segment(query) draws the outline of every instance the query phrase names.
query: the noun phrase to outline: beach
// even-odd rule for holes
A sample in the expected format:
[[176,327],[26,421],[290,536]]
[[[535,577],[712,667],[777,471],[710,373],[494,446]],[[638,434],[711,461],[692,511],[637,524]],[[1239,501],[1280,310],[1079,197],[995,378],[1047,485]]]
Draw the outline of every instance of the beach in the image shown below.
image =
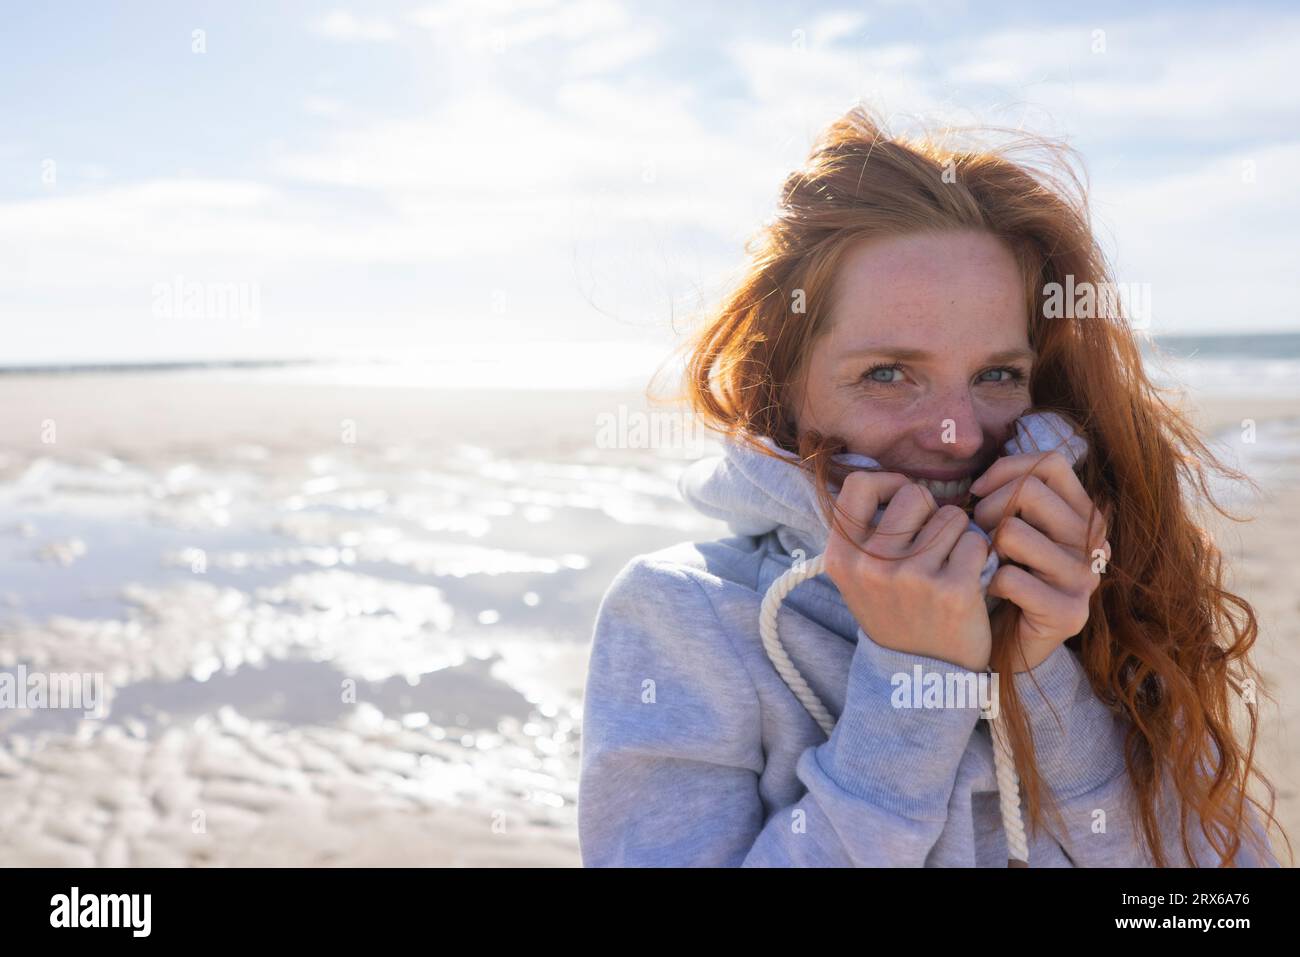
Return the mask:
[[[1236,523],[1209,509],[1201,514],[1225,560],[1225,587],[1249,601],[1257,617],[1260,631],[1251,655],[1265,683],[1258,701],[1259,738],[1257,744],[1257,763],[1276,789],[1276,815],[1300,859],[1300,565],[1300,484],[1295,481],[1295,465],[1289,447],[1279,450],[1276,463],[1260,471],[1273,479],[1261,482],[1262,494],[1244,505],[1230,503],[1229,511],[1248,521]],[[1189,408],[1202,433],[1241,437],[1244,422],[1285,424],[1282,433],[1290,437],[1300,433],[1300,401],[1217,397],[1192,403]],[[1275,833],[1269,836],[1284,867],[1293,865]],[[1252,793],[1267,806],[1267,796],[1257,788]]]
[[[583,684],[592,623],[603,591],[629,557],[675,543],[729,534],[676,499],[676,476],[685,463],[711,449],[613,447],[599,436],[601,418],[648,411],[640,391],[568,391],[339,386],[197,372],[5,375],[0,385],[0,670],[103,676],[101,717],[66,708],[0,709],[0,864],[8,866],[355,866],[577,866],[576,806]],[[1300,786],[1296,765],[1300,668],[1300,462],[1292,445],[1300,420],[1300,401],[1216,396],[1189,409],[1205,433],[1233,437],[1251,419],[1250,462],[1266,493],[1240,505],[1255,520],[1242,526],[1205,518],[1228,559],[1233,586],[1256,608],[1261,624],[1256,659],[1278,704],[1262,702],[1259,761],[1279,789],[1277,815],[1292,835],[1300,835]]]

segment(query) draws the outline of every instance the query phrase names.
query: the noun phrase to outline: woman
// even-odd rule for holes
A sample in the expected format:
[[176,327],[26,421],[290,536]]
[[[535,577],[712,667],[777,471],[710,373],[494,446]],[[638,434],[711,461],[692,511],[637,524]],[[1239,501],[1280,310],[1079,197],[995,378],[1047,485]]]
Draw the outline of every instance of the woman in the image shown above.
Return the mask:
[[[1059,289],[1114,289],[1092,233],[1078,179],[1014,160],[1014,149],[965,149],[891,138],[858,106],[823,131],[805,167],[785,180],[779,212],[747,247],[751,261],[738,287],[690,341],[685,391],[693,410],[724,437],[725,457],[697,462],[682,475],[683,497],[737,533],[714,543],[685,543],[631,559],[607,590],[597,617],[586,690],[578,816],[585,865],[1006,866],[1011,852],[989,728],[976,706],[898,692],[945,678],[999,677],[996,700],[1028,818],[1027,866],[1277,866],[1246,789],[1252,775],[1274,792],[1253,762],[1257,718],[1248,693],[1262,685],[1247,656],[1258,630],[1250,605],[1221,587],[1221,557],[1195,521],[1179,472],[1194,477],[1209,500],[1201,457],[1228,474],[1147,380],[1128,324],[1101,294],[1082,309],[1052,307]],[[791,590],[779,615],[780,638],[798,676],[779,673],[760,637],[759,604],[778,577],[820,554],[826,569]],[[1056,413],[1076,426],[1083,458],[1006,452],[1028,412]],[[808,701],[825,703],[828,733],[810,712]],[[1249,720],[1247,744],[1237,741],[1234,712]]]

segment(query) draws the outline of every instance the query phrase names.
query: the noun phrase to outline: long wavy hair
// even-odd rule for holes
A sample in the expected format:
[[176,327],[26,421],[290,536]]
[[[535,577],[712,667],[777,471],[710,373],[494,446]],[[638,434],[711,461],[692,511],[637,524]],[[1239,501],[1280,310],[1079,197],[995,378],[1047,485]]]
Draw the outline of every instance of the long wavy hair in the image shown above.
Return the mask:
[[[1023,274],[1031,346],[1037,354],[1029,385],[1034,409],[1055,411],[1075,422],[1090,444],[1078,477],[1091,498],[1106,514],[1112,555],[1092,599],[1087,626],[1065,643],[1076,653],[1099,700],[1128,721],[1125,760],[1149,857],[1157,867],[1170,864],[1160,835],[1167,781],[1177,794],[1184,859],[1193,863],[1187,819],[1193,813],[1222,866],[1234,861],[1244,837],[1264,852],[1264,837],[1248,822],[1247,801],[1274,826],[1275,788],[1254,764],[1258,720],[1252,696],[1273,698],[1248,656],[1259,630],[1251,604],[1224,588],[1221,552],[1194,518],[1197,495],[1235,522],[1211,495],[1206,470],[1249,481],[1214,458],[1184,414],[1148,378],[1123,302],[1102,297],[1095,315],[1055,319],[1045,305],[1052,282],[1113,289],[1110,267],[1092,233],[1082,162],[1064,141],[990,127],[895,137],[860,103],[821,131],[805,164],[784,180],[776,213],[745,243],[746,263],[733,287],[682,344],[681,389],[666,401],[685,404],[706,428],[772,454],[754,439],[765,436],[796,455],[815,483],[828,525],[862,521],[837,508],[828,486],[838,487],[846,472],[830,457],[848,449],[843,437],[797,432],[788,396],[818,336],[827,330],[834,277],[847,249],[863,239],[922,232],[981,230],[1006,242]],[[1066,831],[1035,766],[1032,736],[1013,681],[1002,681],[1000,701],[1032,829],[1047,828],[1069,854]],[[1019,609],[1004,601],[993,617],[992,670],[1010,674]],[[1248,731],[1244,745],[1234,729],[1234,711],[1244,696]],[[1252,775],[1268,790],[1268,808],[1247,793]],[[651,403],[665,401],[649,389]]]

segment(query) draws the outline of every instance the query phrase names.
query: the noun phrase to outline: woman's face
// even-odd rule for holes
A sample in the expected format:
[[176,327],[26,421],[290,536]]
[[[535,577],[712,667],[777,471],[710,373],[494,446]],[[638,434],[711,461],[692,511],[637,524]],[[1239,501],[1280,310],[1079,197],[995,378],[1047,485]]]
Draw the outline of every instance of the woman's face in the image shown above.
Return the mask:
[[885,470],[904,473],[930,487],[939,505],[961,501],[967,490],[939,480],[971,481],[989,467],[1011,435],[1014,421],[1031,405],[1028,383],[1033,357],[1029,346],[1023,280],[1010,250],[994,236],[973,231],[937,234],[917,234],[863,242],[849,250],[837,274],[828,330],[814,343],[803,376],[793,384],[794,414],[800,432],[811,429],[845,438],[850,451],[874,457]]

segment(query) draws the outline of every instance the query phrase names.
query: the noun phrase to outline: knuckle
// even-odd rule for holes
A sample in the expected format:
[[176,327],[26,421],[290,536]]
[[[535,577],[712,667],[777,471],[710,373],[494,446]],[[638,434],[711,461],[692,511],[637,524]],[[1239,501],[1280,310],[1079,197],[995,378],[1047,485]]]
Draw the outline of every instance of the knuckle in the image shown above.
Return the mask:
[[921,592],[927,588],[929,581],[928,576],[911,562],[900,561],[889,563],[894,567],[891,577],[895,587],[901,590],[912,592]]
[[995,539],[998,547],[1003,548],[1021,543],[1029,526],[1016,516],[1007,516],[999,528],[994,529],[991,533]]
[[826,550],[824,558],[826,571],[831,579],[838,582],[847,577],[852,565],[852,558],[849,553],[851,545],[839,537],[831,541]]
[[905,485],[895,494],[894,498],[906,502],[914,500],[925,501],[933,501],[933,495],[923,486],[914,482],[910,482]]
[[875,585],[887,585],[892,582],[898,563],[894,561],[875,559],[868,559],[861,568],[861,575],[867,581]]
[[1080,615],[1076,616],[1075,620],[1071,624],[1069,630],[1070,636],[1076,635],[1083,631],[1089,620],[1089,615],[1086,611]]
[[1070,635],[1078,634],[1084,627],[1089,619],[1089,608],[1087,600],[1072,600],[1064,611],[1062,618],[1066,625]]
[[959,518],[965,520],[966,514],[959,506],[950,504],[945,505],[938,509],[936,516],[941,518],[945,522],[953,521]]
[[870,477],[870,473],[862,470],[854,470],[847,475],[841,482],[841,494],[848,492],[855,492],[862,488],[869,487]]
[[1093,523],[1091,537],[1091,545],[1095,548],[1101,548],[1108,539],[1108,529],[1104,520],[1099,520],[1095,517],[1096,513],[1094,512]]

